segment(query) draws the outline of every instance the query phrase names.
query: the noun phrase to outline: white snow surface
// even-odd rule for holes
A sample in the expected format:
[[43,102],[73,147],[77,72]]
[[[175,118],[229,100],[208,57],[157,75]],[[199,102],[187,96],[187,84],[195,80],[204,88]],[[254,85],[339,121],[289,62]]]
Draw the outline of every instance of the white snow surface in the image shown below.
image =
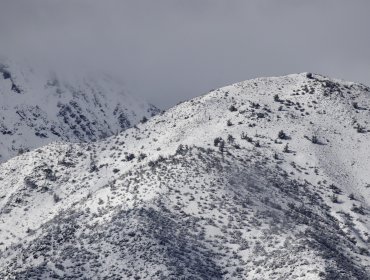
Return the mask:
[[18,154],[47,144],[53,141],[82,142],[99,140],[119,132],[138,123],[144,116],[149,117],[159,112],[155,107],[126,93],[122,84],[105,75],[89,74],[85,75],[74,72],[50,72],[41,67],[36,69],[29,67],[27,63],[6,59],[0,65],[0,163]]
[[311,279],[370,279],[370,150],[370,89],[364,85],[332,79],[317,74],[301,73],[281,77],[259,78],[224,87],[176,106],[167,111],[107,139],[91,143],[74,143],[56,142],[13,158],[0,165],[0,277],[7,279]]

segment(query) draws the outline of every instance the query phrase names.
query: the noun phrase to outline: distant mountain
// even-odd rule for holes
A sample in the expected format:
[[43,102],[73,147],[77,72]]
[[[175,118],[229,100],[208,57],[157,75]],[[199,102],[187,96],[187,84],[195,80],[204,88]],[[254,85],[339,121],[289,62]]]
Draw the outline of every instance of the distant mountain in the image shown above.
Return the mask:
[[36,70],[24,64],[8,60],[0,64],[0,162],[28,150],[56,141],[81,142],[99,140],[128,128],[136,124],[145,117],[149,117],[158,113],[158,109],[125,93],[122,85],[107,76],[78,76],[71,74],[64,75]]
[[222,88],[178,105],[169,110],[119,134],[94,143],[54,143],[14,158],[0,165],[0,279],[370,279],[370,154],[369,149],[370,89],[363,85],[331,79],[310,72],[280,77],[254,79]]

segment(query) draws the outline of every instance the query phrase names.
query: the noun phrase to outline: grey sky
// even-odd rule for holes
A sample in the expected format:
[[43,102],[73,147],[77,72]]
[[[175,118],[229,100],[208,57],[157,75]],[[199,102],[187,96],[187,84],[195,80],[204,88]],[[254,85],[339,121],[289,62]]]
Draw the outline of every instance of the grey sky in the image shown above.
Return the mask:
[[370,84],[370,0],[254,0],[115,0],[0,0],[0,54],[28,57],[70,67],[82,64],[92,68],[109,72],[125,81],[128,89],[133,93],[145,96],[151,102],[160,107],[165,108],[218,87],[250,78],[309,71],[354,81]]

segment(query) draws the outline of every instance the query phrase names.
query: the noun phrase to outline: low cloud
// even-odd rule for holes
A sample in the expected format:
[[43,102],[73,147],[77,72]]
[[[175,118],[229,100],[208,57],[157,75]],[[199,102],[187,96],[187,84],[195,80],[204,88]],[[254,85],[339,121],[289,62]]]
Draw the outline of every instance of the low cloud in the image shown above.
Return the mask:
[[130,0],[56,0],[10,1],[0,0],[0,53],[5,56],[23,57],[48,63],[55,67],[86,67],[110,73],[123,80],[131,92],[144,96],[156,105],[165,108],[178,102],[204,93],[211,89],[242,80],[260,76],[282,75],[290,73],[310,71],[336,77],[370,84],[370,39],[368,35],[370,2],[358,0],[351,1],[339,0],[318,1],[268,0],[249,1],[239,0],[222,1],[218,0],[160,0],[154,1]]

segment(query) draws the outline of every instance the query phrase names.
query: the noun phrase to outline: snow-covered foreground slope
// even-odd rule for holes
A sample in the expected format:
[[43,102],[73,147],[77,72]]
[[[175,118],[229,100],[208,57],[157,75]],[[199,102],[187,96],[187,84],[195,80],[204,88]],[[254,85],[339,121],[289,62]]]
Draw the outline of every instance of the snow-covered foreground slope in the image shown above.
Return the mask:
[[0,167],[0,278],[9,279],[370,279],[369,239],[370,225],[370,155],[369,148],[370,92],[365,86],[304,73],[275,78],[260,78],[225,87],[181,104],[133,128],[99,142],[79,144],[52,144],[9,160]]
[[77,142],[98,140],[112,135],[136,124],[145,116],[149,117],[158,112],[155,107],[138,100],[123,92],[122,85],[107,77],[99,76],[86,76],[71,74],[54,74],[39,70],[35,70],[24,63],[17,63],[9,61],[0,64],[0,163],[18,154],[54,141],[68,141]]

